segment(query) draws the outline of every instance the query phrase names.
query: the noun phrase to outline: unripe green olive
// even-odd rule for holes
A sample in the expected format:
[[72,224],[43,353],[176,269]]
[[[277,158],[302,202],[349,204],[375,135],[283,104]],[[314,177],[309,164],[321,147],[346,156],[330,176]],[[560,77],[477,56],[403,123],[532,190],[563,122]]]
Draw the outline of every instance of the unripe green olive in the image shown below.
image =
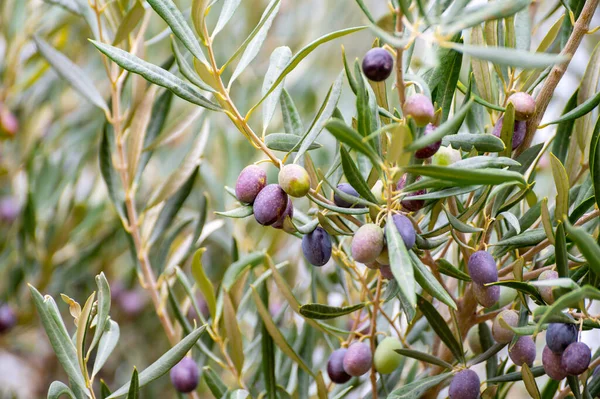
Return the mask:
[[278,176],[279,186],[289,195],[296,197],[302,197],[306,195],[310,189],[310,178],[308,173],[302,166],[294,164],[290,164],[282,167]]
[[399,367],[403,356],[394,351],[397,349],[402,349],[402,344],[397,338],[387,337],[379,343],[376,349],[374,357],[374,364],[377,371],[382,374],[389,374]]

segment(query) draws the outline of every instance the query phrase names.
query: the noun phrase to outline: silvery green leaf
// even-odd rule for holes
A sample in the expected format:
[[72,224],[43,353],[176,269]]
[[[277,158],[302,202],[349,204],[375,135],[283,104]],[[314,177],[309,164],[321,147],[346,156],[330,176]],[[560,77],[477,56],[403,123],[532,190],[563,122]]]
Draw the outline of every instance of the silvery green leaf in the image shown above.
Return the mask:
[[99,343],[94,364],[92,373],[92,377],[96,375],[99,372],[106,362],[108,358],[117,345],[120,335],[120,329],[118,324],[114,320],[109,320],[105,327]]
[[269,30],[275,17],[276,16],[280,6],[280,0],[272,0],[262,16],[258,26],[250,35],[251,39],[249,42],[242,44],[242,46],[246,45],[244,52],[239,62],[236,67],[228,84],[229,87],[236,79],[254,59],[260,50],[267,36]]
[[195,87],[177,77],[168,71],[145,61],[125,51],[115,47],[98,42],[92,41],[93,44],[103,53],[123,68],[131,72],[141,75],[147,80],[153,83],[166,88],[178,96],[194,104],[216,111],[220,111],[221,107],[205,98]]
[[284,88],[280,97],[281,108],[283,120],[284,125],[286,133],[295,135],[300,136],[303,134],[304,130],[303,124],[294,102],[293,100],[285,88]]
[[133,6],[125,15],[118,28],[113,41],[112,44],[117,45],[127,38],[137,25],[143,18],[145,13],[145,9],[140,0],[136,0]]
[[376,25],[369,25],[369,29],[371,29],[376,36],[380,37],[383,41],[396,48],[404,48],[410,41],[406,38],[402,38],[397,36],[393,33],[388,32],[382,29]]
[[103,272],[99,273],[95,278],[98,289],[98,299],[97,308],[96,323],[94,335],[88,351],[88,355],[99,341],[104,331],[109,319],[109,315],[111,304],[111,296],[109,284]]
[[505,147],[501,139],[491,134],[477,134],[463,133],[461,134],[457,134],[445,136],[442,140],[442,145],[446,146],[450,146],[455,149],[461,149],[464,151],[471,151],[474,147],[477,151],[490,152],[501,152]]
[[150,5],[169,26],[172,32],[197,59],[203,62],[207,62],[205,55],[203,53],[199,43],[192,30],[185,20],[185,19],[172,0],[147,0]]
[[229,21],[237,9],[241,2],[241,0],[225,0],[218,20],[216,25],[212,33],[212,37],[215,37],[225,26]]
[[532,0],[502,0],[504,1],[491,2],[477,8],[472,11],[467,11],[462,13],[459,18],[453,18],[448,21],[444,21],[442,28],[443,35],[451,35],[467,28],[480,24],[485,21],[501,19],[511,16],[528,6]]
[[90,79],[88,75],[84,73],[81,69],[64,55],[55,49],[47,43],[35,35],[34,40],[40,53],[50,64],[60,77],[67,81],[75,91],[92,103],[106,112],[108,112],[108,108],[102,96],[98,91],[94,84]]
[[47,399],[59,399],[63,395],[68,395],[72,399],[76,399],[75,395],[68,386],[63,383],[59,381],[55,381],[50,385],[47,396]]
[[176,40],[173,36],[171,42],[173,51],[180,73],[189,81],[203,90],[214,92],[215,90],[207,84],[200,79],[198,75],[194,70],[192,66],[187,63],[185,56],[181,51],[177,42],[177,38]]
[[[273,150],[281,151],[286,152],[290,152],[297,151],[302,138],[294,134],[284,133],[272,133],[265,136],[265,145],[269,148]],[[321,148],[323,146],[315,141],[309,146],[308,150],[312,150]]]
[[[193,331],[163,355],[155,362],[143,371],[139,373],[139,386],[142,387],[155,380],[165,374],[183,358],[189,350],[193,347],[200,336],[205,331],[205,326],[201,326]],[[112,399],[122,397],[128,393],[130,386],[130,381],[116,391],[110,395],[107,399]]]
[[450,42],[449,46],[457,51],[467,54],[473,57],[489,61],[497,65],[508,66],[526,69],[532,69],[545,68],[553,65],[562,63],[568,60],[566,56],[559,54],[541,53],[537,53],[516,49],[501,47],[491,47],[481,46],[461,45]]
[[[269,67],[265,76],[262,87],[262,96],[269,88],[275,79],[287,65],[292,57],[292,53],[289,47],[283,46],[275,49],[271,55]],[[280,100],[281,93],[283,89],[284,82],[282,81],[278,87],[265,99],[263,106],[263,115],[262,119],[263,129],[263,133],[266,132],[268,126],[275,112],[277,105]]]
[[385,227],[385,234],[387,242],[391,270],[397,282],[400,289],[400,294],[403,299],[411,309],[415,308],[417,303],[416,288],[413,265],[410,256],[397,228],[390,215]]
[[312,143],[316,140],[328,121],[333,115],[341,94],[343,78],[344,75],[342,71],[332,85],[326,97],[307,132],[303,137],[300,147],[294,159],[294,163],[298,161],[310,147]]

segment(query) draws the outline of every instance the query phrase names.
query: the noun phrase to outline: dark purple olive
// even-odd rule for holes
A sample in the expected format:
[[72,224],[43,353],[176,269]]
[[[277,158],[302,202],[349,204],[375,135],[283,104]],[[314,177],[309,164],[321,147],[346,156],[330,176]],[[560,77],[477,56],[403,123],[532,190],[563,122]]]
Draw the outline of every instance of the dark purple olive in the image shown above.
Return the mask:
[[[521,121],[515,120],[513,129],[512,144],[512,148],[513,150],[519,147],[523,143],[526,133],[526,121]],[[492,132],[493,135],[500,138],[501,136],[501,132],[503,124],[503,116],[501,116],[496,123]]]
[[[409,197],[413,196],[426,194],[426,190],[423,189],[407,195],[404,198],[401,202],[402,207],[407,210],[411,212],[416,212],[423,208],[424,204],[425,204],[425,200],[420,199],[414,200],[409,199]],[[407,176],[405,173],[399,181],[397,185],[397,190],[400,191],[405,187],[406,183]],[[419,175],[415,180],[415,182],[421,180],[421,178]]]
[[591,358],[591,350],[587,345],[581,342],[574,342],[568,346],[562,354],[561,363],[562,367],[568,375],[576,376],[581,374],[586,371],[590,364]]
[[514,107],[515,115],[515,119],[518,121],[525,121],[531,118],[535,112],[536,106],[535,101],[532,96],[527,93],[523,92],[518,92],[513,94],[508,98],[508,102],[512,103]]
[[236,198],[243,203],[252,204],[261,190],[266,186],[267,179],[265,171],[257,165],[250,165],[243,169],[238,177],[235,188]]
[[17,317],[12,307],[6,304],[2,304],[4,305],[0,305],[0,334],[5,333],[12,329],[17,323]]
[[344,357],[347,351],[347,348],[341,348],[332,352],[329,358],[327,365],[327,369],[328,375],[331,381],[337,384],[341,384],[345,383],[353,377],[346,373],[344,369],[343,364]]
[[473,282],[481,285],[498,281],[498,273],[496,263],[493,257],[488,252],[480,250],[473,253],[470,257],[468,263],[468,268],[469,274]]
[[[415,152],[415,158],[420,159],[425,159],[429,158],[435,154],[439,149],[441,145],[441,140],[440,140],[420,149]],[[427,136],[435,131],[436,127],[430,123],[425,127],[423,136]]]
[[403,110],[406,117],[410,116],[413,118],[417,126],[423,127],[430,123],[433,120],[435,111],[432,102],[426,95],[418,93],[408,97],[405,102]]
[[185,357],[170,370],[170,377],[172,384],[177,391],[183,393],[189,393],[193,391],[197,388],[199,380],[199,370],[197,365],[193,359],[189,357]]
[[554,353],[559,354],[563,353],[566,348],[571,344],[577,341],[578,331],[576,324],[558,323],[550,323],[546,331],[546,341],[547,345]]
[[392,266],[386,265],[381,265],[379,268],[380,272],[382,277],[388,280],[391,280],[395,278],[392,272],[391,267]]
[[402,214],[394,214],[392,218],[397,229],[407,249],[411,249],[414,245],[416,241],[416,233],[413,225],[409,218]]
[[480,395],[480,380],[476,372],[466,369],[455,374],[449,386],[449,395],[450,399],[477,399]]
[[286,209],[288,201],[288,196],[280,186],[276,184],[269,184],[259,192],[254,201],[253,206],[254,217],[259,224],[269,226],[273,224],[282,217]]
[[353,259],[361,263],[369,263],[376,260],[383,250],[384,246],[384,237],[383,230],[377,225],[373,223],[367,223],[360,227],[354,234],[351,245],[351,250]]
[[293,218],[294,209],[293,204],[291,200],[288,195],[288,202],[285,210],[281,218],[280,218],[271,226],[278,229],[283,229],[288,232],[294,232],[294,226],[288,221],[286,221],[286,217]]
[[329,261],[332,251],[332,245],[330,236],[323,228],[318,227],[313,231],[303,236],[302,241],[302,249],[305,257],[313,266],[323,266]]
[[[352,203],[341,198],[338,194],[334,193],[334,202],[337,206],[345,208],[349,208],[353,207],[356,208],[360,208],[364,207],[364,205]],[[348,183],[341,183],[336,187],[341,191],[347,194],[358,198],[359,196],[358,192]]]
[[535,343],[530,336],[520,336],[517,340],[513,346],[509,350],[509,356],[515,365],[520,366],[526,364],[530,367],[532,367],[535,360],[536,354],[536,350]]
[[346,373],[352,376],[358,377],[368,372],[371,368],[373,357],[369,345],[363,342],[356,342],[350,346],[345,354],[343,361],[343,368]]
[[363,72],[369,80],[379,82],[388,78],[392,71],[394,62],[390,53],[382,48],[376,47],[368,51],[363,58],[362,66]]
[[500,286],[496,285],[490,286],[484,286],[473,282],[472,287],[474,295],[478,303],[485,308],[489,308],[495,305],[499,301],[500,295]]
[[556,354],[546,345],[543,350],[542,357],[542,364],[545,371],[548,376],[553,379],[559,381],[567,377],[567,373],[562,366],[561,361],[562,355]]

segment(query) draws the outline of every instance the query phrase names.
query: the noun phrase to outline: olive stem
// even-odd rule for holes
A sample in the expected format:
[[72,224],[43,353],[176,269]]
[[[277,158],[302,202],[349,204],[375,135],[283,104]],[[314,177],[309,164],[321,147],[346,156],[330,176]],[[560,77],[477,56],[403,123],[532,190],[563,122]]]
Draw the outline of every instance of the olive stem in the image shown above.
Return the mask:
[[[371,354],[374,356],[376,348],[375,341],[376,337],[377,325],[377,314],[381,293],[382,277],[379,273],[377,284],[375,300],[373,302],[373,309],[371,322],[370,337]],[[376,371],[374,362],[372,362],[371,367],[371,372],[370,377],[372,388],[372,399],[378,399],[377,386],[377,382]]]

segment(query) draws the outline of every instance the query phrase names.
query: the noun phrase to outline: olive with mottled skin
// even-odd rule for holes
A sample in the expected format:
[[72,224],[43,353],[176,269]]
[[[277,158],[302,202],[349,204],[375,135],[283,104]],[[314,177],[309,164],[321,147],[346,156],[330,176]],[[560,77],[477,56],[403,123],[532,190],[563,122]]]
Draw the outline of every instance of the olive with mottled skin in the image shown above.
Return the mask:
[[550,323],[546,331],[546,341],[547,345],[554,353],[561,354],[571,344],[577,341],[578,331],[576,324],[558,323]]
[[278,229],[282,229],[288,232],[292,233],[295,229],[289,220],[285,220],[289,217],[290,219],[293,218],[294,210],[293,204],[290,198],[288,196],[288,200],[286,208],[283,215],[271,226]]
[[17,317],[14,310],[11,306],[7,304],[2,304],[4,305],[0,305],[0,334],[5,333],[12,329],[17,323]]
[[480,250],[473,253],[470,257],[468,263],[468,268],[469,274],[473,282],[481,285],[498,281],[498,273],[496,263],[492,255],[485,251]]
[[305,257],[313,266],[323,266],[329,261],[332,251],[332,247],[330,235],[322,227],[317,227],[314,231],[303,236],[302,241],[302,249]]
[[377,259],[377,258],[382,252],[384,245],[384,237],[383,230],[379,226],[372,223],[367,223],[360,227],[354,234],[351,245],[352,257],[357,261],[363,263],[369,263]]
[[480,380],[477,373],[469,369],[465,369],[455,374],[449,386],[449,395],[450,399],[477,399],[480,395]]
[[397,338],[391,337],[385,337],[378,345],[375,351],[374,360],[375,369],[381,374],[388,374],[393,372],[400,364],[403,357],[394,350],[402,349],[402,344]]
[[249,165],[241,171],[236,182],[235,191],[237,199],[243,203],[252,204],[260,192],[266,185],[267,179],[265,171],[256,165]]
[[290,164],[282,167],[278,176],[278,181],[281,188],[289,195],[293,197],[302,197],[306,195],[310,189],[310,178],[308,173],[302,166],[294,164]]
[[[420,199],[414,200],[416,199],[408,199],[413,196],[426,194],[426,190],[422,189],[407,195],[402,199],[401,204],[403,208],[411,212],[416,212],[423,208],[424,204],[425,204],[425,200]],[[406,183],[407,176],[405,173],[399,181],[397,185],[397,190],[400,191],[405,187]],[[421,180],[421,178],[419,175],[415,180],[415,182]]]
[[[513,128],[512,145],[512,149],[514,150],[520,146],[523,142],[526,134],[526,121],[521,121],[515,120]],[[493,135],[500,138],[503,125],[503,115],[497,121],[492,132]]]
[[[552,291],[553,287],[549,286],[538,286],[538,290],[543,300],[548,304],[553,304],[555,299]],[[553,270],[546,270],[539,275],[538,280],[540,281],[549,280],[553,280],[559,278],[559,276],[557,272]]]
[[545,346],[542,353],[542,363],[544,370],[549,377],[555,380],[559,381],[567,377],[567,373],[563,367],[561,363],[562,355],[556,354],[547,346]]
[[356,342],[349,347],[344,357],[343,362],[344,371],[351,376],[358,377],[368,372],[371,368],[373,358],[370,347],[367,343],[361,342]]
[[530,94],[523,92],[518,92],[513,94],[509,97],[507,101],[513,104],[515,113],[515,119],[518,121],[525,121],[531,118],[535,112],[536,106],[535,100],[533,98]]
[[199,379],[199,370],[197,365],[193,359],[189,357],[185,357],[170,370],[170,375],[171,383],[178,392],[185,393],[189,393],[193,391],[197,388]]
[[511,330],[502,326],[500,323],[500,318],[502,318],[509,326],[514,327],[518,327],[519,316],[517,312],[513,310],[503,310],[494,320],[492,327],[492,335],[496,342],[501,343],[510,343],[515,335],[515,333]]
[[586,371],[590,364],[591,358],[591,350],[587,345],[581,342],[574,342],[567,347],[563,353],[561,359],[561,364],[563,368],[568,375],[575,376],[579,375]]
[[[415,152],[415,158],[420,159],[426,159],[432,157],[440,148],[441,144],[441,140],[433,143],[425,147],[420,149]],[[426,136],[432,134],[436,128],[433,124],[429,123],[425,128],[423,135]]]
[[282,217],[286,209],[288,201],[288,196],[279,185],[275,184],[268,185],[259,192],[253,204],[253,211],[256,221],[262,225],[271,225],[273,224]]
[[[346,208],[350,208],[352,207],[356,208],[360,208],[364,207],[364,205],[352,203],[342,198],[336,193],[334,193],[334,201],[335,205],[341,207]],[[336,188],[344,193],[358,198],[359,196],[358,192],[348,183],[341,183]]]
[[409,218],[402,214],[394,214],[392,218],[397,229],[407,249],[411,249],[414,245],[416,241],[416,232],[414,226]]
[[498,302],[500,295],[500,286],[495,285],[491,286],[484,286],[473,282],[472,286],[475,297],[478,303],[485,308],[489,308],[493,306]]
[[535,343],[530,336],[520,336],[517,340],[513,346],[509,350],[509,356],[515,365],[520,366],[526,364],[530,367],[532,367],[535,360],[536,354],[536,350]]
[[404,104],[403,110],[406,117],[412,117],[418,127],[424,127],[433,120],[435,111],[432,102],[426,95],[418,93],[408,97]]
[[341,384],[345,383],[350,380],[352,376],[345,372],[343,365],[343,360],[347,351],[347,348],[339,348],[331,353],[327,365],[327,369],[328,375],[331,381],[337,384]]
[[362,67],[363,72],[369,80],[377,82],[383,81],[389,77],[392,71],[394,62],[390,53],[382,48],[377,47],[369,50],[363,58]]

